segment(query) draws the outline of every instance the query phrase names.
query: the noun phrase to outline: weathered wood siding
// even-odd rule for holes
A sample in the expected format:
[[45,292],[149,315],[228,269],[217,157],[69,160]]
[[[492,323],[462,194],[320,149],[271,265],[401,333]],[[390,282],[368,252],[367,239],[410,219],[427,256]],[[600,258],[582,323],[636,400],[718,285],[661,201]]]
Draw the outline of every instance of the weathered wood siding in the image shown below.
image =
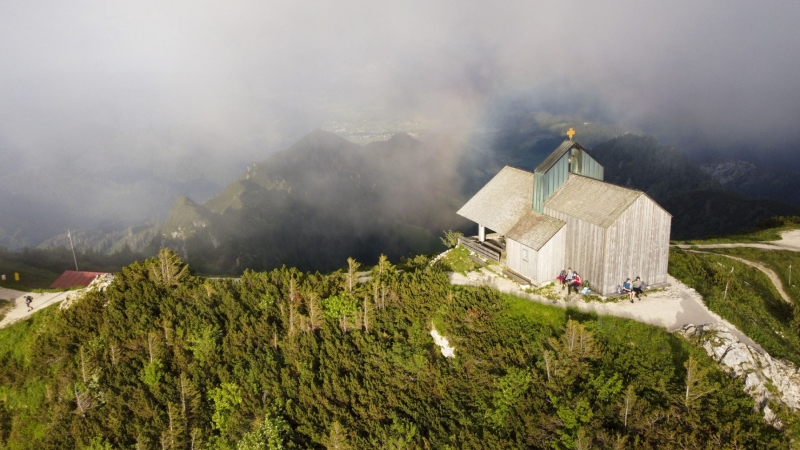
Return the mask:
[[[566,236],[566,227],[562,227],[539,251],[506,237],[506,264],[512,270],[524,276],[537,285],[553,280],[564,267]],[[528,250],[528,260],[523,259],[524,250]]]
[[591,283],[592,289],[598,289],[597,285],[605,278],[604,262],[605,258],[605,230],[601,227],[555,210],[545,207],[545,214],[566,222],[565,266],[570,267],[581,275],[582,279]]
[[[536,278],[536,264],[538,257],[538,252],[510,238],[506,237],[506,265],[512,270],[527,278],[533,283],[537,283]],[[527,250],[529,255],[528,261],[525,261],[523,257],[524,250]]]
[[566,226],[560,229],[538,252],[538,284],[553,280],[557,277],[561,270],[565,268],[567,228]]
[[610,293],[629,276],[632,280],[638,275],[649,284],[663,283],[667,281],[667,271],[671,217],[666,211],[645,195],[641,195],[607,229],[605,243],[605,276],[602,281],[602,293]]

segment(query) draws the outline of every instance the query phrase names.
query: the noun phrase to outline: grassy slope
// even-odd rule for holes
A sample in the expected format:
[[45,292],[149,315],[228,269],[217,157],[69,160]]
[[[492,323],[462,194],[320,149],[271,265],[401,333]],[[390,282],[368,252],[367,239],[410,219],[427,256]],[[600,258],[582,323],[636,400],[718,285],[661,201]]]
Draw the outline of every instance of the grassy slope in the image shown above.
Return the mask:
[[735,256],[752,261],[757,262],[773,270],[778,276],[785,290],[796,304],[800,301],[800,252],[796,252],[783,250],[766,250],[751,248],[731,248],[727,249],[710,249],[711,252]]
[[764,230],[761,230],[746,234],[725,236],[703,240],[695,240],[675,241],[672,243],[679,244],[697,245],[716,244],[741,243],[755,243],[765,241],[776,241],[781,239],[780,231],[782,231],[796,228],[797,227],[784,227],[780,228],[772,228]]
[[[60,274],[49,270],[32,266],[24,263],[12,262],[4,259],[0,259],[0,274],[6,274],[6,281],[0,280],[0,287],[24,291],[48,288],[57,278]],[[14,273],[20,273],[20,282],[14,281]]]
[[[673,249],[670,253],[669,273],[698,291],[709,308],[736,326],[774,356],[800,364],[800,335],[797,330],[794,307],[783,300],[768,277],[759,270],[722,256],[691,253]],[[761,263],[777,273],[789,295],[796,301],[800,300],[800,289],[795,281],[795,286],[788,286],[788,265],[800,267],[800,253],[752,248],[732,248],[728,249],[703,249],[704,252],[726,254]],[[738,243],[749,243],[780,238],[780,231],[796,228],[796,225],[768,229],[745,235],[704,241],[692,241],[691,244]],[[725,294],[726,284],[729,290]]]
[[[800,338],[793,326],[793,307],[783,301],[769,279],[759,270],[722,256],[690,253],[674,249],[670,255],[669,273],[697,290],[702,296],[708,308],[729,321],[760,345],[773,356],[788,359],[800,365]],[[729,281],[728,292],[724,293]]]

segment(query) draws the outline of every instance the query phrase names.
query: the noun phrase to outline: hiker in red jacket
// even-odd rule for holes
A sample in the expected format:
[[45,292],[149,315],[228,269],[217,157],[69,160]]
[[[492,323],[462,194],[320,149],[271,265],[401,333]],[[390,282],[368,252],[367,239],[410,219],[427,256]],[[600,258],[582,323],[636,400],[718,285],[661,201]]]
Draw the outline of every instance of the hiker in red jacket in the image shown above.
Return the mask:
[[568,294],[569,296],[571,290],[574,288],[576,294],[578,294],[581,284],[582,281],[580,275],[576,272],[575,271],[572,281],[568,286]]

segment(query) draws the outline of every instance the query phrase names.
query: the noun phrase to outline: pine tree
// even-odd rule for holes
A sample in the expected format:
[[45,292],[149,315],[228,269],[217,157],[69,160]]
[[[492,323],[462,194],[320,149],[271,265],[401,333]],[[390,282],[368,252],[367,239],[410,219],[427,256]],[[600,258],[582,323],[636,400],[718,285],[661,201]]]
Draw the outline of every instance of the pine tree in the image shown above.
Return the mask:
[[696,360],[691,355],[684,365],[686,369],[685,388],[685,392],[683,400],[684,406],[689,409],[697,406],[696,401],[705,396],[715,391],[719,387],[708,379],[709,368],[701,368]]
[[330,450],[348,450],[352,447],[349,444],[346,430],[338,421],[334,421],[331,425],[329,433],[327,437],[323,442],[326,448]]
[[351,257],[347,259],[348,265],[348,293],[352,295],[354,285],[357,281],[357,272],[360,265],[356,260]]
[[160,249],[158,256],[150,260],[148,266],[150,279],[158,286],[164,288],[170,288],[178,285],[189,276],[188,265],[184,265],[180,257],[168,248]]

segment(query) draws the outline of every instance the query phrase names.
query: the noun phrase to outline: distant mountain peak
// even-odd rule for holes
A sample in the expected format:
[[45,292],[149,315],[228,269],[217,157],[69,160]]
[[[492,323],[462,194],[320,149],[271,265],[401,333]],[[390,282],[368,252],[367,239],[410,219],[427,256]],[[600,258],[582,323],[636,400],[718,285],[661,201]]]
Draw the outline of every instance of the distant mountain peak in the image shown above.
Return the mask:
[[394,145],[415,145],[419,144],[419,141],[406,132],[401,132],[393,135],[387,142],[391,143]]
[[310,132],[300,139],[293,147],[304,146],[312,146],[316,147],[329,145],[332,144],[337,144],[341,145],[343,144],[356,145],[332,132],[330,132],[320,129],[315,129]]

